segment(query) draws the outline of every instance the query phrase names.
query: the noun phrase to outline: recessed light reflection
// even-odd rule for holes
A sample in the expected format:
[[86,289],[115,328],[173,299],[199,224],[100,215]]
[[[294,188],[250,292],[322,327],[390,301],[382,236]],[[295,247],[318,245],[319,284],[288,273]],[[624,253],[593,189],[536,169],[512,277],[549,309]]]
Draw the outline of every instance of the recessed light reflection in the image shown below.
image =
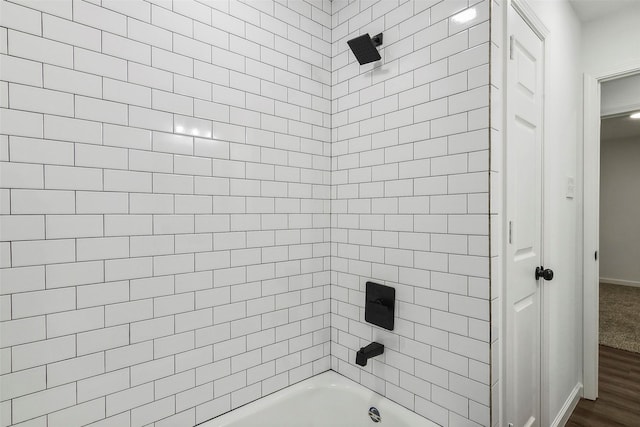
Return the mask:
[[640,112],[638,112],[631,114],[630,117],[632,119],[640,119]]
[[476,18],[477,16],[477,12],[475,8],[472,8],[459,13],[455,15],[451,18],[452,20],[453,21],[460,24],[468,22]]
[[198,136],[199,136],[199,132],[198,129],[193,129],[191,133],[193,134],[191,135]]
[[176,132],[180,133],[184,133],[184,127],[180,126],[176,126],[175,129]]

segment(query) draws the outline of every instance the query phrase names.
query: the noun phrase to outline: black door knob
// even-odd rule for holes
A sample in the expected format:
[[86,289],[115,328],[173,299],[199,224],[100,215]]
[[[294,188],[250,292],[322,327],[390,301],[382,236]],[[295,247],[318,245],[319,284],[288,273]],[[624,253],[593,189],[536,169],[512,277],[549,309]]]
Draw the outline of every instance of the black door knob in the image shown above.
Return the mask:
[[554,277],[554,271],[550,269],[546,269],[542,266],[538,267],[536,267],[535,274],[536,281],[542,278],[547,281],[551,281]]

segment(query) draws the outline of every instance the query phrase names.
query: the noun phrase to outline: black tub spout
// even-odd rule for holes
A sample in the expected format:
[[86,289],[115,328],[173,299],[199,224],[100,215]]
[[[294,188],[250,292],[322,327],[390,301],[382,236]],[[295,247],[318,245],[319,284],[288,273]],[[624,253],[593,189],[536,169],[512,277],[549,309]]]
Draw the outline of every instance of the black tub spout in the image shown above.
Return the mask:
[[379,355],[384,352],[384,345],[377,342],[373,342],[365,347],[360,348],[360,349],[356,354],[356,364],[362,366],[366,366],[367,360],[371,358]]

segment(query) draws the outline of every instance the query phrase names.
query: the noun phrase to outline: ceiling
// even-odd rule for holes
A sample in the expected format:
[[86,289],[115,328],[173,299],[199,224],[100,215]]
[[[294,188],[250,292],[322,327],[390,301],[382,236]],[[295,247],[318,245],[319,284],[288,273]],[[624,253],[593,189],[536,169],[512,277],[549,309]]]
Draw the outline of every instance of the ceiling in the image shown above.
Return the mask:
[[637,7],[639,3],[639,0],[569,0],[574,10],[581,21],[586,22],[591,21],[604,16],[612,14],[631,7]]
[[616,117],[603,119],[602,118],[601,127],[601,140],[603,141],[615,139],[636,137],[636,138],[640,139],[640,119],[632,119],[629,117],[630,113]]

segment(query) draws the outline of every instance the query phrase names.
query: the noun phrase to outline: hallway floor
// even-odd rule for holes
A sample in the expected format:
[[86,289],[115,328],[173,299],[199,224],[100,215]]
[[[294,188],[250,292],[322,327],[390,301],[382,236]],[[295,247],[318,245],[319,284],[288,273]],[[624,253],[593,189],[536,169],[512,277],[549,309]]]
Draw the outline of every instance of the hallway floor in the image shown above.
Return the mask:
[[599,323],[600,327],[599,336],[600,344],[619,349],[640,353],[640,312],[638,308],[640,305],[640,287],[623,286],[604,283],[600,283],[600,299],[599,304],[600,318]]
[[566,426],[571,427],[595,427],[624,426],[635,427],[640,426],[640,353],[634,353],[604,346],[600,346],[599,392],[600,396],[597,401],[593,401],[582,399],[577,406]]

